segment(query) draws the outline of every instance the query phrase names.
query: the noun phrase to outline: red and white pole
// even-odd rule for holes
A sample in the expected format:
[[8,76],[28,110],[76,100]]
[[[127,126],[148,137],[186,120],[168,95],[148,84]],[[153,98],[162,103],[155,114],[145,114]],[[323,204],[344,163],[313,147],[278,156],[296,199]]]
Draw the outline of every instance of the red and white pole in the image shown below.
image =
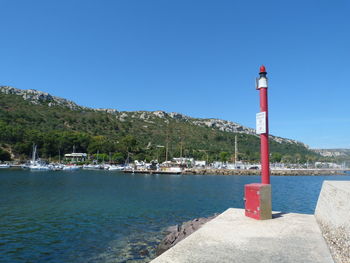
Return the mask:
[[268,87],[267,82],[267,76],[266,78],[267,73],[265,67],[262,65],[260,68],[260,70],[257,89],[259,89],[260,95],[260,113],[265,113],[261,115],[264,117],[263,123],[263,129],[261,134],[260,132],[261,148],[261,166],[262,184],[270,184],[270,178],[269,155],[269,144],[268,137],[269,139],[268,118],[268,104],[267,91]]
[[260,112],[256,114],[256,130],[257,134],[260,134],[261,146],[261,167],[262,183],[245,184],[244,196],[245,202],[245,216],[260,220],[272,219],[272,204],[271,195],[270,172],[269,164],[268,119],[268,108],[267,91],[268,87],[267,83],[266,70],[264,66],[261,66],[256,88],[260,91]]

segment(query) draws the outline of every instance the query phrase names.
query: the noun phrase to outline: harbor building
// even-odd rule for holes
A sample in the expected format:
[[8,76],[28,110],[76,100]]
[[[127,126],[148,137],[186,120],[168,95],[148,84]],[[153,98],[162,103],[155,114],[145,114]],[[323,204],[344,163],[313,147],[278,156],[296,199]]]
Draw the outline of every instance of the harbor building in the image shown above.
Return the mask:
[[87,159],[87,153],[69,153],[71,154],[66,154],[64,155],[65,159],[66,162],[75,163],[81,162],[85,162]]

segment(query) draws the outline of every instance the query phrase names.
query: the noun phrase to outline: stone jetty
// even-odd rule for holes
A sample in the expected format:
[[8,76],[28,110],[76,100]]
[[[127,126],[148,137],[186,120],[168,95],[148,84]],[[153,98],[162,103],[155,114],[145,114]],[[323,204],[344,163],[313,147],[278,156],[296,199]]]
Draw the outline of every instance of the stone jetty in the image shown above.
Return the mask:
[[[225,169],[203,168],[192,168],[188,169],[182,170],[182,174],[187,174],[210,175],[230,175],[253,176],[261,175],[261,171],[257,169],[258,170],[248,169],[250,170],[236,169]],[[344,170],[326,169],[283,169],[279,170],[271,170],[271,175],[276,176],[298,176],[303,175],[307,176],[330,175],[346,175],[346,172]]]
[[163,246],[166,242],[172,243],[189,229],[190,234],[175,245],[171,245],[170,248],[152,261],[152,263],[212,263],[216,262],[229,263],[251,263],[255,262],[270,263],[346,263],[350,262],[350,223],[349,219],[350,207],[348,202],[350,195],[350,181],[324,181],[317,204],[315,215],[305,214],[274,212],[271,220],[257,220],[244,216],[244,209],[229,208],[223,213],[203,224],[196,231],[192,231],[192,221],[187,222],[176,229],[163,240]]
[[213,215],[213,216],[205,218],[197,218],[186,222],[181,225],[176,225],[168,228],[166,232],[168,232],[168,233],[158,246],[156,250],[156,255],[158,256],[160,255],[170,248],[174,246],[179,242],[197,230],[206,223],[210,221],[215,218],[217,214]]

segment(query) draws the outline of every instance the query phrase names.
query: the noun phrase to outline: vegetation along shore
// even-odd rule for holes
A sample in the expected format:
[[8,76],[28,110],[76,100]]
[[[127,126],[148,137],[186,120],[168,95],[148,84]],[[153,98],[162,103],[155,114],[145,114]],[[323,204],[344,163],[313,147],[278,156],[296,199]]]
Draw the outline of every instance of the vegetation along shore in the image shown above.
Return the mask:
[[[162,111],[137,111],[129,112],[112,109],[96,109],[80,106],[71,101],[36,90],[23,90],[0,85],[0,161],[16,161],[21,164],[31,158],[33,144],[37,145],[39,157],[45,161],[58,162],[65,154],[75,152],[88,154],[85,163],[109,161],[114,164],[122,164],[138,160],[148,162],[156,160],[160,163],[176,157],[186,157],[198,160],[205,160],[207,164],[215,162],[231,162],[235,159],[247,163],[258,163],[260,159],[260,141],[254,130],[234,122],[210,118],[204,119],[191,117],[178,113],[169,113]],[[334,162],[341,163],[350,159],[347,154],[339,156],[324,156],[322,152],[313,150],[301,142],[270,135],[271,162],[301,164],[320,162]],[[238,140],[238,150],[235,155],[235,140]]]

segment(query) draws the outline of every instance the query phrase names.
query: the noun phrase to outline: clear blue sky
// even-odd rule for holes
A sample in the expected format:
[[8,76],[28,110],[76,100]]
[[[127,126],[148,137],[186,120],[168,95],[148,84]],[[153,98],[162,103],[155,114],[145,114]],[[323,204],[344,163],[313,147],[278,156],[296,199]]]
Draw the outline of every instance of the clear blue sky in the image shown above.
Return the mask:
[[269,74],[270,132],[275,135],[299,140],[315,148],[350,148],[350,1],[345,0],[273,1],[170,0],[111,0],[107,1],[71,0],[21,0],[0,0],[1,19],[0,28],[0,85],[9,85],[22,89],[37,89],[72,100],[84,106],[110,108],[121,110],[156,110],[173,111],[196,117],[212,117],[234,121],[250,127],[255,127],[255,113],[259,111],[258,96],[254,83],[260,65],[265,64]]

